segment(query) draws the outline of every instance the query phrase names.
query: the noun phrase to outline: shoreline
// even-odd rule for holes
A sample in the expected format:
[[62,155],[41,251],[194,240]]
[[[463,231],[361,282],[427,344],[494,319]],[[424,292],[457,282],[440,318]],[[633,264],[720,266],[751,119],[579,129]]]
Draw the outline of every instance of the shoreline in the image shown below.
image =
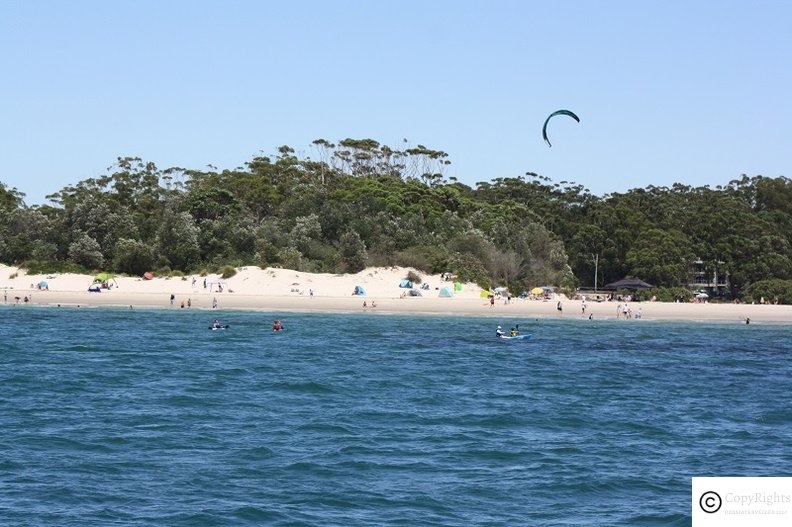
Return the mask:
[[[582,313],[582,302],[578,300],[562,300],[563,312],[559,314],[556,300],[541,301],[513,299],[509,304],[497,300],[493,307],[483,299],[443,298],[410,298],[270,296],[233,293],[176,295],[171,307],[168,293],[122,293],[118,291],[91,293],[76,291],[35,291],[25,290],[14,290],[16,296],[22,295],[29,296],[29,303],[7,302],[8,307],[38,306],[43,307],[99,308],[103,307],[123,309],[134,308],[188,311],[226,311],[230,310],[308,313],[371,313],[420,316],[425,315],[514,318],[530,318],[585,321],[592,320],[657,321],[745,323],[746,317],[750,319],[750,323],[792,324],[792,306],[782,305],[668,303],[662,302],[632,302],[633,318],[629,319],[615,315],[620,302],[587,303],[586,313]],[[181,307],[181,301],[191,300],[191,307]],[[214,298],[219,302],[216,309],[211,306]],[[640,318],[634,318],[639,309],[641,314]]]
[[[27,305],[50,306],[183,309],[211,310],[215,298],[219,310],[277,311],[323,313],[365,313],[587,320],[624,320],[621,311],[617,317],[618,301],[587,302],[584,314],[582,300],[569,300],[563,294],[541,299],[497,298],[493,304],[481,295],[483,290],[474,284],[457,284],[458,288],[450,298],[440,298],[441,289],[455,286],[438,275],[429,275],[405,268],[370,268],[355,274],[341,275],[306,273],[283,269],[248,267],[240,268],[235,276],[225,279],[217,275],[156,278],[147,281],[137,277],[116,277],[112,282],[113,288],[96,293],[86,290],[93,281],[93,276],[69,274],[28,275],[16,268],[0,265],[0,287],[5,305],[25,305],[24,298],[28,299]],[[642,320],[659,320],[697,322],[756,323],[792,324],[792,305],[642,302],[630,302],[633,317],[640,313]],[[420,275],[417,289],[422,296],[409,296],[399,285],[408,273]],[[358,286],[366,289],[366,296],[351,295]],[[39,290],[33,285],[47,282],[47,290]],[[559,300],[563,308],[562,313],[557,310]],[[223,292],[216,291],[218,284],[223,286]]]

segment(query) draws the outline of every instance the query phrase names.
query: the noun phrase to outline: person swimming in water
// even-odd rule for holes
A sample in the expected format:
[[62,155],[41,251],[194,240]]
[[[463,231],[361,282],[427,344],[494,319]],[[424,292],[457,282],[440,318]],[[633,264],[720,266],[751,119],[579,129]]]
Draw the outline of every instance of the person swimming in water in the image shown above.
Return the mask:
[[281,331],[283,328],[280,320],[275,320],[273,324],[273,331]]

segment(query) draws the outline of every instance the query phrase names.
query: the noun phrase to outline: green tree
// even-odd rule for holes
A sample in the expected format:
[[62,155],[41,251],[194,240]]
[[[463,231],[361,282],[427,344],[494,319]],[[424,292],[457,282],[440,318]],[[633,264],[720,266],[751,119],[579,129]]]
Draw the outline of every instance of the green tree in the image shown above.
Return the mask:
[[165,258],[171,268],[186,271],[197,265],[200,253],[198,241],[199,230],[189,213],[183,212],[166,211],[163,217],[161,225],[157,232],[157,248],[160,255]]
[[85,233],[79,233],[74,240],[69,246],[68,253],[71,260],[76,263],[90,269],[101,269],[104,262],[104,258],[102,254],[100,245],[96,240]]
[[368,257],[365,245],[359,234],[354,231],[348,231],[343,235],[339,241],[339,252],[345,272],[355,273],[363,270],[366,266]]
[[116,243],[114,253],[113,266],[115,270],[132,275],[137,275],[139,276],[152,269],[154,264],[154,257],[150,246],[142,241],[131,239],[121,238]]
[[642,231],[627,254],[627,261],[630,266],[631,274],[655,285],[660,284],[675,286],[686,284],[688,264],[695,257],[690,241],[684,233],[677,231],[667,231],[660,229],[650,228]]

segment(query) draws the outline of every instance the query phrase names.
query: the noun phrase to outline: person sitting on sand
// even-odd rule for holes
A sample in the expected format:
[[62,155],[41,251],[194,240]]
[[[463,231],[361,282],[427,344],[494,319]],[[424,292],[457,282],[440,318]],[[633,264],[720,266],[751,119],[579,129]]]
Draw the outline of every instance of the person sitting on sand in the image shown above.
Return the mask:
[[273,324],[273,331],[281,331],[283,328],[280,320],[275,320]]

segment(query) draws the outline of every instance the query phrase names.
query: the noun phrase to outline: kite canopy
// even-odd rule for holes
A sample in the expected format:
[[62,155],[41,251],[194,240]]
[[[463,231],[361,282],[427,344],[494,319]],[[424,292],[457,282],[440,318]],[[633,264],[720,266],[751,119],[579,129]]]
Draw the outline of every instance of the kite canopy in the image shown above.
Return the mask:
[[547,133],[547,127],[549,122],[552,117],[559,115],[565,115],[571,117],[579,123],[580,119],[571,111],[562,109],[563,110],[558,110],[550,114],[547,118],[544,124],[542,131],[543,139],[547,143],[548,147],[552,146],[548,138]]

